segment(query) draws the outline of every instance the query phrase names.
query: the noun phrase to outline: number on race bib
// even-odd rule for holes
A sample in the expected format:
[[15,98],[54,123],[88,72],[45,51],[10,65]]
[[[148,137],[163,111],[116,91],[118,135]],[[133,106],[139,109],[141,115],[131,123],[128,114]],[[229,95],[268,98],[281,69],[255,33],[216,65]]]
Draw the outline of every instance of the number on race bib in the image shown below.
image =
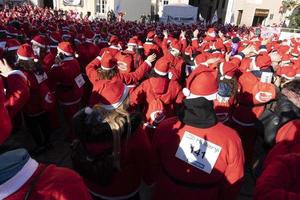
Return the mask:
[[210,174],[218,158],[222,148],[219,146],[213,143],[195,135],[191,133],[187,132],[185,132],[181,140],[175,156],[185,162],[209,174]]
[[78,88],[81,88],[85,83],[85,81],[81,73],[80,75],[78,75],[75,79],[76,85],[77,83]]

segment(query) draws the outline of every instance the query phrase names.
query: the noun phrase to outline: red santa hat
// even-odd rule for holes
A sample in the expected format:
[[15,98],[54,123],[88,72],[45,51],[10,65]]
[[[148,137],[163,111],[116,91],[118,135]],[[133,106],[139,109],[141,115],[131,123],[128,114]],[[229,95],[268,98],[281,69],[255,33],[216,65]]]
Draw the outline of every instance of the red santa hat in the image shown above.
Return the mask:
[[100,99],[99,97],[101,107],[102,107],[107,110],[113,110],[118,108],[124,102],[127,97],[129,92],[129,88],[122,82],[118,80],[114,81],[109,80],[104,82],[101,91],[99,91]]
[[214,44],[214,49],[221,50],[219,51],[225,52],[225,47],[222,40],[220,39],[218,39]]
[[281,63],[285,65],[286,64],[290,64],[291,62],[291,58],[292,58],[289,54],[285,54],[282,56]]
[[88,41],[92,41],[95,37],[95,33],[93,31],[89,30],[87,30],[84,34],[85,39]]
[[18,50],[21,44],[18,40],[14,39],[7,39],[6,42],[6,48],[5,46],[6,51],[14,51]]
[[147,39],[153,40],[155,36],[155,32],[153,31],[149,31],[147,35]]
[[59,53],[62,53],[68,56],[72,56],[74,55],[74,51],[71,45],[71,43],[67,42],[62,42],[58,45],[57,49]]
[[117,63],[116,62],[115,58],[107,51],[102,54],[101,63],[101,68],[104,70],[111,70],[115,68]]
[[212,37],[210,38],[215,38],[216,37],[216,33],[214,28],[209,28],[207,32],[207,36]]
[[270,57],[267,53],[264,53],[260,54],[256,57],[255,62],[256,66],[260,68],[258,69],[265,69],[271,66],[272,62]]
[[116,55],[117,65],[118,63],[118,69],[121,71],[119,72],[127,73],[131,72],[131,68],[133,61],[132,56],[131,56],[127,54],[120,53]]
[[290,80],[294,79],[297,75],[297,71],[296,68],[295,68],[292,66],[286,66],[282,67],[278,67],[278,70],[277,68],[276,73],[277,75],[287,79]]
[[32,44],[38,46],[42,48],[46,48],[46,44],[47,46],[46,42],[46,38],[44,36],[38,35],[34,37],[31,41]]
[[231,63],[227,62],[222,62],[219,67],[219,71],[221,75],[220,79],[223,80],[224,78],[227,79],[232,79],[232,78],[234,75],[239,66],[240,65],[235,65]]
[[119,38],[117,36],[113,35],[113,37],[112,35],[109,41],[109,44],[112,45],[118,45],[119,41]]
[[30,60],[34,59],[34,53],[30,45],[28,44],[25,44],[21,45],[17,51],[18,58],[21,60]]
[[4,88],[1,76],[0,79],[0,120],[0,128],[1,132],[0,137],[0,145],[5,141],[11,132],[12,128],[10,117],[4,105],[5,101]]
[[155,74],[156,72],[158,75],[165,76],[167,75],[169,71],[169,66],[170,68],[169,64],[171,64],[164,58],[160,58],[156,63],[154,67]]
[[61,36],[59,32],[53,32],[49,35],[51,36],[49,37],[52,42],[57,43],[57,44],[61,42]]
[[130,38],[127,44],[127,46],[132,46],[136,47],[138,44],[138,42],[136,38]]
[[172,48],[172,50],[179,52],[181,51],[181,43],[176,39],[174,40],[173,40],[171,44],[170,43],[170,47]]
[[298,58],[299,56],[299,52],[298,48],[293,48],[293,51],[292,49],[291,54],[294,58]]
[[197,67],[201,64],[205,62],[207,59],[207,55],[205,54],[201,54],[197,55],[194,61],[196,67]]
[[205,99],[209,100],[215,100],[217,96],[218,88],[217,76],[217,72],[208,68],[201,68],[197,67],[191,74],[188,78],[186,88],[183,89],[183,93],[186,97],[187,99],[191,99],[201,97],[207,98]]

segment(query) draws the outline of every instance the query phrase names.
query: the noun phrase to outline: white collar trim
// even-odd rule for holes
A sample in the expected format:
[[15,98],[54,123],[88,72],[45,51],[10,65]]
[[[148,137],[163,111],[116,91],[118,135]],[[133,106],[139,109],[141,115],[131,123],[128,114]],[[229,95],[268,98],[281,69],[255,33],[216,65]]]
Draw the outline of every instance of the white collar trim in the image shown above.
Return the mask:
[[124,101],[127,97],[129,92],[129,89],[126,85],[122,95],[121,99],[117,102],[113,104],[109,105],[101,104],[101,108],[102,107],[107,110],[113,110],[118,108]]
[[7,181],[4,183],[0,185],[0,199],[4,199],[6,198],[17,191],[18,190],[29,180],[34,173],[38,167],[39,164],[34,160],[35,159],[30,158],[29,159],[27,162],[19,172]]

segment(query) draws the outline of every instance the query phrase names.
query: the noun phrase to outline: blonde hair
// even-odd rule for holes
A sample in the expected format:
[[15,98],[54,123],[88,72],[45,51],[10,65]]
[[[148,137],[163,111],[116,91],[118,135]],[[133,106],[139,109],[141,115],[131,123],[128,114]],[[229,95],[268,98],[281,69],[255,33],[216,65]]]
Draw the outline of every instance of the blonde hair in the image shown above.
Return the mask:
[[105,70],[101,68],[98,68],[98,77],[102,80],[111,80],[115,75],[116,77],[117,71],[115,68],[110,70]]
[[[109,124],[110,127],[113,135],[113,149],[114,167],[117,169],[121,170],[120,162],[121,142],[122,134],[127,133],[126,144],[131,134],[131,128],[130,115],[128,111],[127,112],[129,102],[127,98],[117,109],[113,110],[107,110],[102,107],[101,108],[101,104],[94,105],[94,109],[98,112],[103,116],[103,121],[104,121]],[[127,130],[125,130],[126,125],[127,123]]]

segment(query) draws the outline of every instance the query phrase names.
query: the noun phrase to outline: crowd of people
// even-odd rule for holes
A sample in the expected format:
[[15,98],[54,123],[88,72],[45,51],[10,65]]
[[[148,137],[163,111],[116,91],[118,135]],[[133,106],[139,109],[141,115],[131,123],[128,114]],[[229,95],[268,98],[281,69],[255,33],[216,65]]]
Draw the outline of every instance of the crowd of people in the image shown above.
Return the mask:
[[[0,199],[10,200],[29,199],[81,199],[140,199],[141,181],[151,189],[151,198],[159,200],[207,199],[230,200],[237,198],[243,181],[245,168],[253,168],[257,179],[254,195],[256,200],[268,199],[289,200],[300,199],[300,156],[299,152],[300,126],[300,38],[279,40],[279,34],[264,39],[256,28],[217,24],[209,25],[200,23],[189,25],[180,25],[156,23],[141,23],[128,21],[110,22],[72,16],[72,12],[59,13],[53,10],[25,5],[0,11]],[[33,158],[55,147],[51,143],[51,134],[62,126],[60,119],[61,114],[68,129],[63,134],[70,143],[73,169],[39,163]],[[36,143],[32,150],[6,145],[13,132],[24,127]],[[267,154],[255,156],[254,149],[258,140],[262,141],[262,147]]]

